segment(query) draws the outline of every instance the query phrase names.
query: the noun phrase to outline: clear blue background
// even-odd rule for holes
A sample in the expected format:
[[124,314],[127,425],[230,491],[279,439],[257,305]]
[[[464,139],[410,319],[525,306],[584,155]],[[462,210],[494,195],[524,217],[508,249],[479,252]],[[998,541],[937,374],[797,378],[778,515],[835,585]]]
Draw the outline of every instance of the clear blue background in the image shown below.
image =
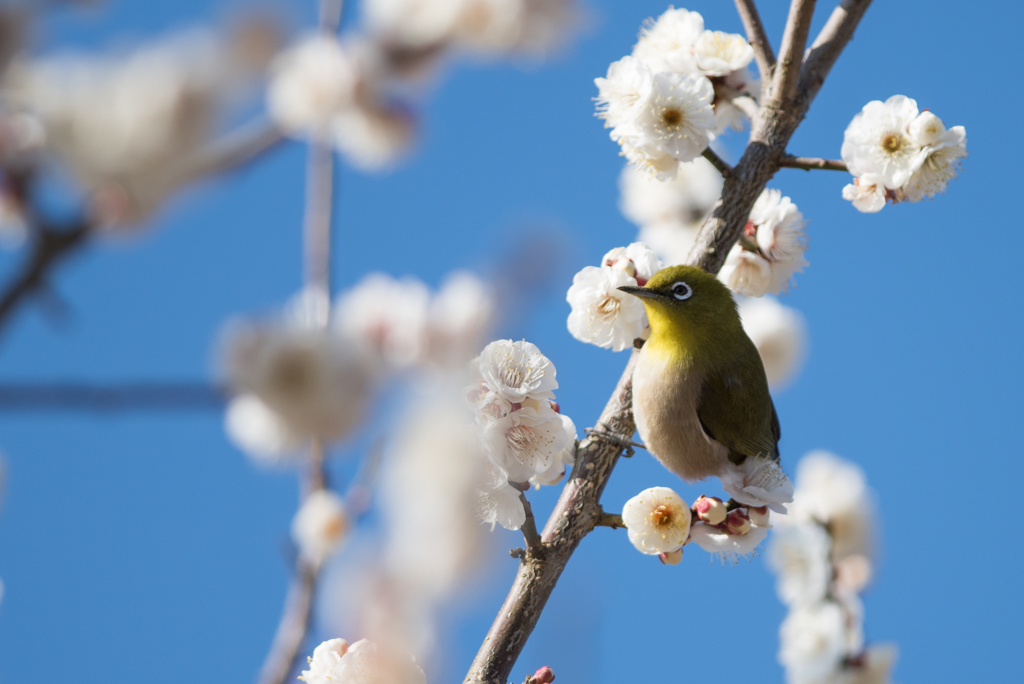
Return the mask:
[[[1005,3],[877,1],[838,63],[790,148],[795,154],[837,157],[845,124],[867,101],[902,92],[967,131],[971,156],[946,197],[863,216],[839,197],[845,174],[784,170],[773,180],[810,218],[810,266],[786,301],[807,315],[811,337],[810,360],[796,384],[776,397],[788,463],[812,448],[827,448],[861,464],[878,494],[883,526],[884,559],[866,601],[868,638],[900,643],[899,682],[1007,680],[1016,672],[1022,601],[1015,496],[1024,473],[1014,419],[1021,411],[1020,255],[1024,246],[1018,215],[1020,140],[1014,133],[1021,97],[1011,72],[1019,60],[1019,9]],[[178,414],[1,414],[0,441],[10,473],[0,520],[0,575],[7,588],[0,610],[0,681],[49,683],[69,681],[244,682],[253,680],[275,629],[289,575],[281,550],[298,493],[293,477],[257,471],[226,441],[217,412]],[[620,157],[593,113],[594,78],[630,49],[642,20],[666,9],[661,2],[589,1],[587,23],[572,48],[547,65],[463,65],[448,72],[426,103],[422,142],[414,159],[389,176],[341,173],[337,236],[338,285],[347,287],[369,269],[416,275],[435,285],[454,266],[487,270],[503,249],[522,248],[522,273],[541,263],[548,277],[534,309],[502,332],[537,343],[558,366],[560,405],[581,426],[593,424],[627,357],[577,343],[566,333],[564,292],[576,270],[636,236],[616,208]],[[143,378],[202,379],[210,375],[212,343],[225,317],[276,306],[300,287],[303,151],[292,144],[237,175],[187,194],[137,240],[95,245],[62,268],[55,285],[73,312],[57,324],[30,306],[0,342],[0,379],[113,381]],[[563,681],[782,681],[775,660],[777,626],[784,613],[762,559],[722,569],[695,550],[678,567],[665,567],[631,550],[623,533],[597,529],[573,558],[512,679],[549,664]],[[145,37],[227,15],[218,3],[119,0],[90,11],[59,11],[36,30],[39,45],[102,45],[115,36]],[[507,532],[494,552],[495,583],[452,623],[451,651],[430,681],[459,681],[516,570],[501,548],[520,543]],[[619,466],[604,498],[610,509],[648,485],[676,485],[687,499],[714,486],[683,488],[643,453]],[[742,32],[731,2],[695,3],[710,28]],[[787,2],[761,2],[769,33],[778,47]],[[313,22],[311,2],[291,12],[297,27]],[[558,491],[536,496],[535,509],[546,516]],[[0,266],[8,274],[18,256],[4,255]],[[814,32],[832,7],[822,1]]]

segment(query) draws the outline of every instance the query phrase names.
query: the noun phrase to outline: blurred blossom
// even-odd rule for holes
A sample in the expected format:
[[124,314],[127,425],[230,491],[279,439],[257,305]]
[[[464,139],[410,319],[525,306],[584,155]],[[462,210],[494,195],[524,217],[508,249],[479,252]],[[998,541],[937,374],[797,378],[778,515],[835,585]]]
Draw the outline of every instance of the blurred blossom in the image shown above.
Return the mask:
[[232,77],[221,41],[209,32],[195,31],[171,37],[122,56],[60,56],[15,62],[6,78],[5,98],[12,104],[39,117],[45,130],[46,147],[64,161],[87,192],[96,193],[95,220],[105,227],[118,227],[143,221],[182,180],[175,166],[197,151],[207,140],[216,117],[231,89]]
[[768,555],[768,562],[778,576],[777,591],[780,598],[786,605],[813,603],[825,599],[832,576],[832,569],[829,560],[831,541],[824,529],[818,525],[783,525],[775,531]]
[[429,307],[428,355],[436,364],[452,368],[466,363],[478,353],[496,318],[496,300],[493,288],[475,275],[467,271],[456,271],[448,275]]
[[425,674],[412,656],[398,649],[390,648],[364,638],[350,646],[344,639],[333,639],[317,645],[312,657],[308,659],[309,669],[303,671],[299,678],[309,684],[426,684]]
[[720,195],[723,184],[721,174],[705,159],[700,158],[680,165],[673,181],[658,181],[628,165],[624,167],[619,179],[620,199],[619,206],[624,216],[635,224],[642,227],[652,223],[673,220],[698,227],[707,215]]
[[854,662],[845,667],[834,680],[838,684],[891,684],[891,672],[895,665],[898,653],[898,649],[895,644],[887,643],[869,645],[862,655]]
[[489,462],[489,475],[479,489],[479,514],[482,521],[491,525],[492,532],[498,523],[507,530],[519,530],[525,521],[525,510],[520,499],[520,491],[509,484],[507,473],[501,467]]
[[780,642],[779,661],[786,669],[786,676],[788,684],[809,684],[825,681],[839,668],[847,654],[846,616],[838,604],[831,601],[796,606],[780,626]]
[[425,285],[412,278],[397,280],[386,274],[372,273],[363,278],[356,286],[341,295],[335,310],[334,324],[343,333],[369,350],[384,363],[398,368],[407,367],[421,360],[425,352],[430,294]]
[[361,418],[369,398],[371,380],[366,360],[356,347],[331,331],[305,326],[285,320],[258,322],[236,322],[228,328],[225,349],[225,367],[229,383],[242,393],[255,395],[274,413],[280,416],[291,434],[330,440],[339,439],[347,434]]
[[364,11],[371,33],[396,49],[434,51],[449,47],[485,55],[502,55],[518,53],[546,53],[564,42],[566,33],[576,18],[574,2],[567,0],[366,0]]
[[611,250],[602,258],[602,266],[617,268],[624,271],[636,280],[638,286],[643,286],[657,272],[662,269],[663,265],[653,250],[644,243],[631,243],[628,247],[618,247]]
[[379,104],[375,106],[367,106],[348,109],[337,116],[333,126],[334,144],[353,166],[364,171],[378,171],[391,166],[413,143],[415,128],[415,119],[408,110]]
[[304,558],[313,565],[318,566],[332,553],[337,550],[344,538],[349,526],[348,517],[341,499],[335,492],[320,489],[312,492],[306,496],[292,522],[291,535],[296,547]]
[[808,263],[804,257],[807,246],[807,237],[803,230],[804,226],[803,215],[788,197],[783,197],[780,191],[766,188],[761,194],[751,210],[748,222],[743,235],[738,243],[733,246],[719,274],[720,279],[738,294],[759,297],[768,292],[779,294],[786,290],[795,272],[801,272]]
[[756,347],[763,363],[769,384],[774,390],[787,385],[800,371],[806,355],[807,339],[806,325],[802,314],[795,309],[785,306],[769,294],[759,298],[739,298],[738,306],[744,329]]
[[623,508],[622,519],[627,528],[629,541],[642,553],[649,555],[656,555],[678,551],[685,544],[690,532],[691,522],[691,512],[689,507],[681,497],[671,489],[666,487],[654,487],[644,491],[627,501]]
[[237,447],[252,458],[259,465],[271,466],[288,463],[298,456],[307,440],[301,435],[293,432],[285,419],[265,404],[258,396],[251,394],[242,394],[231,399],[228,405],[225,416],[225,428],[228,435]]
[[739,466],[728,461],[723,473],[718,474],[724,490],[738,502],[757,507],[766,506],[772,510],[781,513],[786,513],[786,504],[793,501],[793,485],[778,463],[768,458],[748,456]]

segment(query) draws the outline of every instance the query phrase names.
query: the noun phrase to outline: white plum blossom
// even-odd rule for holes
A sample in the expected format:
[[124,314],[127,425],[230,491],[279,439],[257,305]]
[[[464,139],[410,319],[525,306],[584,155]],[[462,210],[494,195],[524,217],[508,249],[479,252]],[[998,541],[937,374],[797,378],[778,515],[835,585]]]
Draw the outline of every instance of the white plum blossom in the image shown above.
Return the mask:
[[552,462],[548,469],[532,477],[530,482],[536,486],[545,485],[556,485],[564,476],[567,468],[572,466],[575,461],[577,434],[575,423],[567,416],[559,414],[566,437],[565,446]]
[[529,406],[512,412],[503,418],[493,420],[484,426],[484,437],[491,459],[507,473],[510,482],[525,483],[535,476],[548,471],[559,464],[567,442],[567,435],[560,416],[549,407],[541,405],[539,409]]
[[343,110],[333,119],[331,131],[334,145],[354,167],[364,171],[378,171],[390,167],[410,146],[414,139],[416,121],[409,111],[395,107],[388,107],[377,102]]
[[385,364],[397,368],[405,368],[423,359],[427,342],[427,330],[430,293],[424,284],[411,278],[397,280],[386,274],[372,273],[363,278],[356,286],[342,295],[335,308],[334,324],[340,332],[374,354]]
[[229,383],[241,393],[254,395],[287,423],[289,433],[329,440],[339,439],[349,432],[361,417],[368,398],[370,379],[365,358],[358,350],[330,331],[312,328],[286,321],[257,323],[240,322],[229,327],[226,346],[226,369]]
[[713,138],[717,126],[712,105],[714,96],[713,86],[707,78],[695,74],[659,73],[654,76],[652,88],[646,99],[639,101],[633,122],[613,129],[611,135],[621,146],[626,157],[639,169],[647,170],[663,179],[672,178],[677,171],[677,162],[687,162],[701,155]]
[[284,418],[269,407],[254,394],[243,394],[230,399],[225,416],[225,430],[232,441],[258,464],[268,466],[281,464],[293,460],[307,440],[300,434],[295,433]]
[[357,87],[364,78],[363,67],[351,48],[334,37],[318,33],[304,39],[278,56],[270,66],[270,79],[267,91],[267,106],[270,117],[288,134],[303,137],[311,135],[321,138],[326,138],[337,115],[355,105]]
[[[911,125],[911,136],[920,143],[919,164],[914,173],[902,188],[902,197],[912,202],[921,201],[926,198],[931,198],[945,190],[950,180],[956,177],[961,160],[967,155],[965,127],[957,126],[946,130],[940,120],[929,112],[923,112]],[[924,117],[928,117],[929,121],[915,128],[913,124]]]
[[723,563],[728,562],[736,563],[741,557],[746,557],[756,552],[757,547],[763,542],[767,535],[768,527],[751,525],[744,534],[732,534],[728,530],[715,526],[702,523],[695,523],[692,527],[690,534],[691,540],[704,550],[719,558]]
[[723,488],[733,498],[740,503],[756,507],[768,506],[771,510],[781,513],[786,513],[785,504],[792,502],[794,490],[792,483],[777,462],[767,457],[757,456],[749,456],[738,466],[730,461],[719,475]]
[[623,508],[622,519],[627,528],[629,541],[641,552],[648,555],[655,555],[677,551],[685,544],[690,533],[691,521],[691,512],[689,507],[681,497],[671,489],[666,487],[654,487],[644,491],[627,501]]
[[488,476],[478,491],[478,502],[479,516],[484,523],[490,524],[492,531],[497,523],[506,529],[519,530],[525,521],[525,510],[520,499],[520,491],[509,484],[507,472],[490,462]]
[[669,181],[659,181],[629,165],[624,167],[619,179],[620,198],[619,207],[625,217],[638,226],[643,226],[660,221],[677,220],[698,227],[710,211],[720,195],[723,184],[722,176],[709,161],[702,157],[679,165],[675,178]]
[[694,52],[697,66],[706,76],[724,76],[744,68],[751,62],[754,56],[753,48],[743,36],[719,31],[709,31],[705,30],[700,36],[694,45]]
[[667,219],[652,222],[642,225],[638,234],[638,239],[651,247],[667,265],[676,265],[685,263],[696,239],[700,229],[700,222],[687,222],[675,219]]
[[804,256],[807,246],[807,237],[804,231],[803,215],[792,201],[774,189],[765,189],[753,206],[743,238],[732,248],[718,277],[738,294],[759,297],[768,292],[779,294],[787,288],[795,272],[802,271],[808,264]]
[[779,662],[786,668],[787,680],[791,684],[799,684],[826,681],[828,677],[838,670],[848,652],[848,641],[846,615],[840,605],[831,601],[795,606],[780,627],[780,641]]
[[694,54],[695,46],[704,32],[704,21],[699,13],[683,9],[669,8],[656,21],[647,23],[641,30],[640,37],[633,50],[633,56],[644,62],[655,72],[672,72],[680,74],[689,74],[697,71],[697,64]]
[[635,339],[641,337],[647,325],[646,314],[642,302],[637,298],[617,289],[623,286],[636,286],[636,279],[623,270],[606,266],[598,267],[587,266],[576,274],[567,293],[567,300],[572,308],[567,322],[569,331],[576,339],[616,351],[621,351],[631,347]]
[[636,284],[642,286],[656,273],[664,267],[657,255],[650,247],[641,242],[635,242],[626,247],[618,247],[611,250],[602,258],[602,266],[621,269],[636,280]]
[[880,175],[870,173],[853,179],[853,183],[844,186],[842,193],[842,198],[851,201],[854,207],[864,213],[876,213],[884,207],[889,194]]
[[500,340],[488,344],[476,359],[471,362],[471,370],[487,388],[508,402],[520,404],[528,399],[550,399],[554,397],[553,390],[558,388],[555,367],[547,357],[542,354],[537,346],[527,341]]
[[775,530],[768,554],[768,563],[777,574],[777,592],[781,601],[787,605],[813,603],[823,600],[827,594],[832,576],[832,568],[829,560],[831,543],[830,537],[821,525],[784,525]]
[[887,643],[870,644],[859,657],[856,662],[843,669],[833,680],[838,684],[891,684],[891,672],[897,659],[898,649],[895,644]]
[[633,56],[626,56],[610,65],[606,77],[595,79],[599,94],[597,100],[597,115],[605,120],[605,126],[614,129],[629,126],[636,118],[650,95],[653,85],[653,74],[645,63]]
[[744,329],[759,352],[770,385],[774,388],[785,386],[798,373],[806,355],[807,339],[806,325],[803,316],[795,309],[786,306],[770,295],[758,298],[741,298],[737,304]]
[[329,490],[320,489],[312,492],[306,496],[292,522],[291,531],[292,538],[301,555],[314,565],[319,565],[332,553],[338,549],[349,527],[348,517],[341,499],[337,494]]
[[320,644],[314,651],[313,657],[309,659],[309,669],[302,672],[300,679],[309,684],[426,684],[426,679],[422,670],[410,654],[387,648],[365,638],[349,646],[343,639],[333,639]]
[[886,187],[893,190],[903,186],[920,165],[920,146],[909,133],[909,126],[919,114],[916,101],[901,95],[894,95],[884,102],[878,101],[869,102],[854,118],[845,131],[841,154],[851,174],[858,177],[868,174],[874,174],[881,177]]

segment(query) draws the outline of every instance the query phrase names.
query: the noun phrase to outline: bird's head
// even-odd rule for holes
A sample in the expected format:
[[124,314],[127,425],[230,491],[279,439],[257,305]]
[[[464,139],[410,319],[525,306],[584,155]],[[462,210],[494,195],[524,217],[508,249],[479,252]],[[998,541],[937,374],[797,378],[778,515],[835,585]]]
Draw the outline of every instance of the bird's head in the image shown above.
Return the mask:
[[735,302],[729,289],[713,275],[697,267],[687,266],[672,266],[657,272],[643,287],[625,286],[618,289],[640,298],[644,303],[651,329],[652,339],[659,338],[659,342],[688,346],[695,352],[697,347],[717,344],[734,332],[742,329]]

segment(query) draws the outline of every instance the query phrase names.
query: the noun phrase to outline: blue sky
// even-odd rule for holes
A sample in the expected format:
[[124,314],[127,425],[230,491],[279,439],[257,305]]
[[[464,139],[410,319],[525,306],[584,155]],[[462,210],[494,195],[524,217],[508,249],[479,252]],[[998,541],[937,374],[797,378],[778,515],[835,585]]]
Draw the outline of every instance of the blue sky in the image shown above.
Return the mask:
[[[867,638],[899,643],[898,682],[1008,679],[1015,672],[1022,594],[1011,497],[1024,473],[1024,454],[1014,432],[1023,381],[1019,258],[1024,242],[1015,213],[1020,141],[1009,134],[1022,101],[1007,67],[1019,61],[1019,9],[1002,3],[875,2],[790,146],[795,155],[838,157],[844,127],[866,102],[902,92],[967,131],[970,156],[946,197],[863,216],[839,197],[845,174],[784,170],[770,183],[794,199],[810,222],[809,266],[785,301],[805,313],[811,348],[803,375],[777,398],[785,463],[819,447],[860,463],[876,492],[881,512],[883,560],[866,598]],[[250,681],[256,674],[280,614],[288,570],[281,550],[298,495],[293,476],[257,471],[226,441],[217,412],[180,414],[0,414],[0,447],[6,455],[8,480],[0,514],[0,575],[7,588],[0,610],[0,681]],[[574,272],[636,235],[616,207],[621,159],[593,112],[594,78],[630,49],[641,21],[666,9],[660,2],[591,1],[584,29],[565,54],[545,65],[461,65],[447,73],[424,104],[423,139],[414,158],[390,175],[368,176],[342,170],[336,227],[339,288],[374,270],[415,275],[434,285],[453,267],[488,273],[510,247],[549,262],[535,307],[502,332],[537,343],[558,367],[560,405],[581,426],[593,424],[627,357],[577,343],[566,331],[564,294]],[[56,323],[29,307],[0,341],[0,380],[109,380],[210,378],[213,343],[223,320],[236,313],[274,308],[298,289],[301,276],[302,149],[291,144],[238,174],[187,193],[137,239],[94,245],[63,268],[55,284],[71,313]],[[777,626],[784,613],[762,559],[722,569],[697,551],[673,569],[633,552],[621,531],[596,530],[573,558],[513,676],[550,664],[563,680],[608,683],[629,679],[782,681],[775,659]],[[39,45],[98,45],[123,36],[140,38],[226,16],[219,3],[118,0],[87,11],[63,11],[37,30]],[[462,677],[516,569],[501,547],[520,544],[515,534],[498,532],[491,585],[450,615],[450,651],[431,681]],[[643,453],[619,466],[603,498],[610,509],[649,485],[672,485],[688,500],[715,485],[685,487]],[[731,2],[695,2],[709,28],[742,31]],[[777,48],[787,2],[761,2],[769,34]],[[558,493],[553,488],[536,497],[535,510],[546,516]],[[290,12],[296,27],[312,22],[312,2]],[[1,255],[0,270],[8,274],[19,255]],[[815,32],[831,8],[822,2]]]

